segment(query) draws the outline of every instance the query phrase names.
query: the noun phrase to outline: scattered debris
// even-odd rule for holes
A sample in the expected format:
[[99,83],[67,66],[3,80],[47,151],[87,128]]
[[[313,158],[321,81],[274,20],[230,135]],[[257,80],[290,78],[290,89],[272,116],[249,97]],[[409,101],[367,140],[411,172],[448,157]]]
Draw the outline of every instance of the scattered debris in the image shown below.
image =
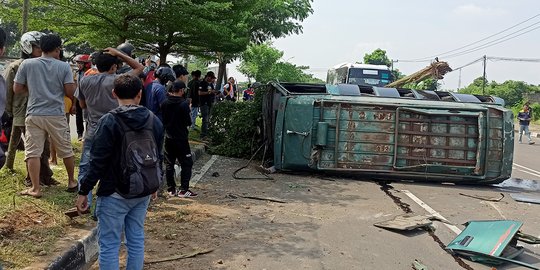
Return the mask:
[[540,204],[540,195],[526,194],[517,194],[513,193],[509,195],[516,201],[521,202],[523,202],[536,204]]
[[464,196],[468,197],[482,200],[486,201],[497,202],[501,201],[505,196],[503,193],[500,193],[501,196],[499,198],[497,197],[492,197],[480,195],[472,195],[461,193],[458,194]]
[[151,260],[147,260],[143,263],[146,264],[151,264],[164,262],[182,259],[194,257],[200,255],[206,254],[211,252],[215,250],[213,249],[209,249],[205,250],[195,250],[195,251],[191,253],[185,254],[176,255],[160,259]]
[[532,269],[540,269],[524,262],[512,259],[524,252],[524,248],[517,245],[516,236],[523,223],[519,221],[507,220],[494,220],[492,221],[471,221],[466,224],[466,227],[446,248],[453,253],[471,260],[490,265],[498,265],[506,262],[510,262],[516,264]]
[[214,172],[210,175],[213,177],[219,177],[220,176],[219,172]]
[[412,268],[415,270],[428,270],[427,266],[426,266],[420,261],[416,259],[415,259],[412,264]]
[[534,236],[529,234],[521,233],[523,232],[518,232],[515,238],[520,241],[530,244],[540,244],[540,238]]
[[435,217],[428,215],[416,215],[406,214],[397,216],[390,220],[379,222],[374,224],[374,226],[387,229],[398,230],[411,230],[424,227],[429,227],[432,225],[432,221]]
[[236,194],[228,194],[227,196],[234,199],[241,197],[239,198],[244,198],[249,199],[266,201],[280,203],[287,203],[286,201],[270,198],[259,197],[255,196],[248,196]]

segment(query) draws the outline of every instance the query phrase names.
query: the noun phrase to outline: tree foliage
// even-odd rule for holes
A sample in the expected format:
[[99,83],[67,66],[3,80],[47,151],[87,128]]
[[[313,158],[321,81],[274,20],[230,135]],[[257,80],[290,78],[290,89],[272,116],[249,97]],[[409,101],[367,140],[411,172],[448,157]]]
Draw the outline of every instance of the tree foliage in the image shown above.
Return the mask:
[[313,75],[306,73],[306,70],[310,68],[306,66],[298,66],[288,62],[280,60],[284,53],[274,48],[268,43],[250,45],[242,55],[242,60],[238,68],[240,72],[241,72],[250,78],[252,78],[259,82],[265,83],[269,81],[296,82],[322,82],[322,80],[313,77]]
[[[87,43],[93,47],[100,48],[117,45],[127,40],[143,51],[158,54],[163,62],[169,52],[196,54],[214,53],[231,54],[242,52],[250,41],[261,42],[270,39],[301,32],[301,21],[312,13],[311,0],[190,0],[165,0],[161,1],[149,0],[118,0],[114,1],[100,0],[33,0],[30,9],[29,30],[49,29],[59,33],[73,43]],[[0,9],[0,21],[5,22],[16,22],[20,27],[22,14],[22,0],[3,0]]]
[[386,52],[386,51],[379,48],[370,53],[365,54],[363,59],[365,64],[381,65],[385,65],[389,67],[393,64],[392,63],[391,60],[387,57]]
[[[498,83],[494,81],[490,82],[486,82],[484,93],[486,95],[493,95],[504,99],[508,108],[516,105],[522,103],[526,94],[535,93],[540,93],[540,87],[520,81],[509,80],[502,83]],[[483,79],[484,78],[480,77],[475,79],[471,84],[464,88],[459,90],[460,93],[475,94],[483,95],[482,91]]]

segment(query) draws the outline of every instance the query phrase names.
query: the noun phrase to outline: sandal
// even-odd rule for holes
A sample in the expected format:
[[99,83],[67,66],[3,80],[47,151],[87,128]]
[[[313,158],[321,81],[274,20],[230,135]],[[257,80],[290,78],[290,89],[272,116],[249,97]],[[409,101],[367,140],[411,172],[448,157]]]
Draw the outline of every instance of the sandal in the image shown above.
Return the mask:
[[69,187],[65,190],[70,193],[74,193],[78,192],[78,186],[73,186],[75,187]]
[[19,195],[24,196],[30,196],[36,198],[41,198],[42,196],[42,194],[40,193],[34,193],[29,190],[31,189],[27,189],[25,190],[20,192]]

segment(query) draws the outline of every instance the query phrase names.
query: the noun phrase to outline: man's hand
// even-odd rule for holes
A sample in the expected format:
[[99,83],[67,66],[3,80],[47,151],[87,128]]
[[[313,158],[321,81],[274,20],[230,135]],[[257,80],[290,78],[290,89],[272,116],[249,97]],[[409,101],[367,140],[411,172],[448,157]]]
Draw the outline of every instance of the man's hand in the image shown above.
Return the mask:
[[77,201],[76,202],[76,206],[77,210],[79,213],[80,216],[81,214],[81,213],[87,210],[88,210],[88,199],[87,195],[78,195]]
[[151,195],[151,200],[156,200],[158,196],[157,195],[157,191],[152,194]]
[[105,49],[104,48],[104,52],[109,54],[113,56],[117,56],[124,55],[122,52],[114,48],[110,47],[109,47]]

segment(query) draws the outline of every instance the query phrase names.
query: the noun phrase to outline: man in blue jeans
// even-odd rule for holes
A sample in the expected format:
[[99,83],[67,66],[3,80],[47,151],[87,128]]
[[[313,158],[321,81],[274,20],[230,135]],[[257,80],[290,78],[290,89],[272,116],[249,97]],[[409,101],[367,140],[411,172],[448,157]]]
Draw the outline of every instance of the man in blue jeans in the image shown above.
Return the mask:
[[[99,72],[98,74],[83,77],[75,93],[76,96],[82,109],[86,109],[87,121],[86,132],[84,140],[82,153],[79,165],[78,181],[80,182],[88,170],[88,164],[90,157],[90,149],[99,119],[109,111],[118,107],[118,101],[113,96],[112,92],[114,81],[119,75],[116,74],[119,60],[125,62],[132,69],[127,73],[133,76],[138,76],[144,68],[138,61],[130,57],[118,50],[113,48],[109,48],[94,54],[96,66]],[[76,209],[71,209],[64,213],[70,217],[78,215]],[[90,209],[92,205],[92,193],[89,193],[88,199]]]
[[[139,78],[127,74],[115,78],[113,94],[117,99],[120,107],[114,110],[115,113],[107,113],[99,120],[90,150],[89,170],[81,180],[79,194],[76,204],[78,211],[82,212],[88,210],[88,194],[100,179],[97,194],[96,214],[98,219],[99,257],[99,263],[100,269],[119,269],[119,252],[122,232],[124,232],[127,251],[127,269],[143,269],[144,257],[144,223],[149,202],[151,197],[155,198],[156,194],[126,198],[120,191],[125,189],[125,176],[121,164],[124,134],[123,124],[131,130],[151,130],[156,148],[157,158],[159,165],[163,159],[162,152],[164,134],[162,122],[145,107],[138,105],[142,95],[142,83]],[[155,175],[161,179],[161,172]],[[134,183],[130,180],[130,184]]]
[[529,129],[529,125],[532,117],[530,108],[528,104],[525,104],[522,111],[519,112],[517,117],[519,121],[520,128],[519,133],[519,142],[521,145],[522,141],[522,136],[524,132],[526,136],[527,136],[529,145],[530,144],[534,144],[535,143],[531,138]]

